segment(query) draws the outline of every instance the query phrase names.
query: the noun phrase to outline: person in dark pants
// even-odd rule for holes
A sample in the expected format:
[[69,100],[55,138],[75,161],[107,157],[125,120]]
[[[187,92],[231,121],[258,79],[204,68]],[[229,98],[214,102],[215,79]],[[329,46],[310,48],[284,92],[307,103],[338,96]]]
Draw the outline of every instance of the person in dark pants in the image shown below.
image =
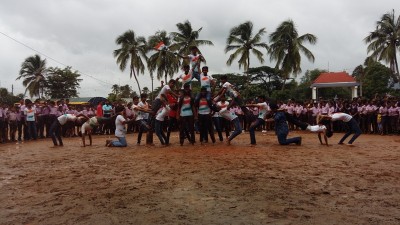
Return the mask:
[[226,141],[227,145],[230,145],[232,140],[240,134],[242,133],[242,129],[238,116],[233,112],[232,112],[226,108],[219,110],[219,115],[231,123],[232,122],[235,128],[231,135],[228,137]]
[[[220,116],[219,112],[215,112],[212,118],[214,124],[220,141],[221,141],[222,143],[223,139],[222,131],[225,131],[226,138],[228,138],[230,134],[230,121],[228,121],[224,118]],[[215,104],[217,108],[218,109],[222,109],[226,108],[229,104],[224,95],[220,97],[220,101],[219,101]]]
[[198,111],[198,115],[200,130],[200,143],[208,142],[208,133],[210,136],[213,144],[214,142],[215,144],[215,139],[214,130],[212,122],[211,112],[212,112],[208,102],[207,95],[208,95],[206,87],[202,87],[200,93],[199,98],[195,103],[196,107]]
[[280,145],[288,145],[293,143],[299,145],[301,145],[302,139],[301,137],[287,138],[289,132],[289,128],[287,123],[287,119],[284,111],[278,110],[278,106],[274,103],[271,103],[270,106],[271,111],[274,113],[274,116],[272,120],[275,122],[275,131]]
[[354,133],[353,137],[350,140],[347,145],[352,146],[353,146],[353,142],[360,136],[362,132],[357,122],[351,115],[344,113],[334,113],[334,114],[327,116],[323,116],[323,118],[328,119],[329,119],[332,121],[342,121],[348,126],[348,130],[345,134],[341,139],[338,144],[343,144],[343,143],[347,137],[348,137],[353,133]]
[[255,130],[258,127],[264,124],[265,124],[265,119],[266,115],[269,110],[269,106],[268,105],[265,101],[265,97],[263,96],[258,96],[258,100],[257,98],[258,103],[254,104],[249,104],[245,106],[250,107],[257,107],[259,112],[259,114],[255,121],[250,125],[249,130],[251,144],[252,146],[256,145]]
[[150,110],[140,106],[142,105],[139,102],[139,98],[136,96],[134,96],[133,99],[132,109],[135,113],[136,116],[135,121],[139,128],[137,141],[137,145],[140,145],[142,136],[143,133],[148,131],[152,128],[148,125],[147,120],[144,119],[144,114],[147,113],[151,112],[151,110]]
[[194,120],[197,119],[197,112],[194,106],[194,100],[191,96],[191,93],[190,89],[185,88],[183,91],[183,96],[181,96],[179,101],[178,102],[178,113],[177,118],[179,122],[180,126],[180,134],[179,132],[180,145],[182,146],[184,142],[185,136],[193,146],[194,142],[195,144],[194,124]]
[[[53,123],[50,128],[50,132],[49,133],[51,136],[54,146],[54,147],[59,146],[63,146],[63,144],[61,136],[61,126],[66,124],[69,121],[75,121],[80,117],[82,117],[86,119],[86,120],[90,119],[88,117],[82,114],[80,114],[76,116],[72,114],[65,114],[60,116],[53,122]],[[57,142],[58,139],[58,144]]]

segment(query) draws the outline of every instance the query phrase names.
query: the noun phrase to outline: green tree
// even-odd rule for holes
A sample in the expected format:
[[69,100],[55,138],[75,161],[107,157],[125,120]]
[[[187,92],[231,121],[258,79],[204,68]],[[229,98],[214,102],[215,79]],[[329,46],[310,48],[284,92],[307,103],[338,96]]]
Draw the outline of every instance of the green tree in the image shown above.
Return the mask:
[[263,35],[266,33],[265,28],[260,29],[253,37],[253,23],[249,21],[244,23],[232,28],[229,35],[227,39],[227,45],[225,49],[225,53],[228,53],[230,51],[234,51],[230,56],[227,62],[227,65],[231,65],[234,60],[239,57],[239,69],[243,66],[245,71],[249,70],[250,64],[250,52],[256,56],[260,63],[264,63],[263,53],[259,50],[257,48],[265,49],[268,50],[268,45],[264,42],[261,41]]
[[56,99],[61,98],[65,98],[78,97],[77,89],[80,87],[79,83],[83,80],[79,78],[82,75],[77,71],[72,71],[70,66],[63,69],[55,67],[55,68],[50,67],[49,70],[49,75],[46,84],[46,95]]
[[360,65],[356,67],[353,71],[352,76],[356,78],[355,79],[360,83],[360,96],[363,96],[363,80],[365,76],[365,67],[364,69],[363,65]]
[[301,73],[301,57],[300,53],[303,53],[310,61],[314,62],[315,58],[311,51],[303,45],[304,42],[308,42],[311,44],[315,44],[317,40],[317,37],[309,33],[299,36],[293,20],[288,20],[281,23],[277,28],[275,32],[271,33],[270,37],[271,45],[269,49],[270,59],[277,61],[276,68],[279,68],[282,72],[284,83],[282,90],[285,88],[285,81],[289,78],[290,74],[296,75]]
[[264,92],[268,93],[268,96],[272,96],[271,95],[274,90],[280,89],[282,85],[282,81],[280,75],[280,71],[277,69],[266,66],[262,66],[262,67],[251,68],[247,71],[248,75],[249,76],[251,81],[259,84],[261,84],[256,86],[259,86]]
[[201,28],[197,30],[193,30],[191,24],[187,19],[184,23],[180,23],[176,24],[177,28],[178,28],[178,32],[171,32],[172,37],[174,42],[170,47],[171,50],[175,51],[177,50],[179,54],[184,55],[186,55],[190,53],[190,46],[194,46],[198,47],[202,45],[213,45],[212,41],[206,40],[198,40],[200,32],[201,32],[202,28]]
[[42,59],[38,54],[26,58],[22,64],[20,69],[19,76],[15,80],[23,79],[23,84],[26,88],[25,95],[28,90],[31,97],[36,96],[40,97],[43,96],[46,77],[47,70],[46,65],[46,59]]
[[112,93],[116,95],[118,95],[120,90],[120,86],[116,84],[114,84],[111,89],[112,89]]
[[387,63],[389,63],[393,76],[392,77],[397,83],[400,79],[400,77],[397,59],[397,52],[400,48],[400,16],[396,18],[394,11],[394,9],[391,13],[387,13],[382,16],[380,20],[376,22],[377,24],[375,31],[372,31],[364,40],[366,44],[369,44],[367,48],[368,53],[372,52],[370,56],[380,61],[382,60]]
[[119,89],[120,92],[119,95],[120,98],[129,98],[132,92],[132,88],[128,85],[123,85],[125,86],[120,86]]
[[392,72],[389,68],[385,66],[378,62],[375,62],[365,68],[365,73],[363,81],[364,87],[363,92],[363,96],[364,96],[368,98],[372,98],[374,97],[376,93],[386,93],[390,91],[389,84],[389,80],[391,76]]
[[16,103],[21,99],[23,99],[24,95],[25,94],[20,94],[16,96],[15,96],[8,92],[9,91],[5,88],[0,88],[0,103],[9,105],[10,106],[14,105],[14,103]]
[[148,87],[144,87],[143,90],[144,95],[145,94],[149,94],[150,92],[149,88]]
[[[167,47],[160,50],[155,50],[154,48],[150,48],[156,52],[149,57],[148,62],[148,68],[151,74],[152,74],[156,71],[158,81],[164,78],[166,84],[167,82],[168,76],[171,77],[179,71],[180,65],[180,59],[172,52]],[[149,37],[148,43],[150,47],[155,46],[162,41],[168,47],[171,43],[171,39],[167,35],[166,31],[159,31],[154,35]]]
[[146,54],[148,50],[147,43],[145,38],[141,36],[137,37],[133,30],[129,30],[117,37],[115,43],[121,47],[113,51],[114,57],[118,59],[116,61],[121,71],[124,71],[129,62],[130,72],[130,77],[134,76],[138,87],[140,93],[141,91],[140,85],[137,76],[140,73],[144,73],[145,66],[144,62],[147,62],[147,58]]
[[313,82],[314,80],[318,78],[318,77],[321,73],[325,73],[328,71],[319,69],[315,69],[313,70],[307,70],[304,75],[305,76],[301,77],[300,84],[304,84],[308,86],[310,86]]

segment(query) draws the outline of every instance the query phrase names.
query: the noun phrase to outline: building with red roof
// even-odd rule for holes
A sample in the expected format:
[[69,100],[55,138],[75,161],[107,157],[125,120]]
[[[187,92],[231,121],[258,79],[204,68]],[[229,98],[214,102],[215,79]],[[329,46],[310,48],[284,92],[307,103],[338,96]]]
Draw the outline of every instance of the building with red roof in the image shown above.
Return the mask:
[[352,89],[352,97],[358,97],[358,87],[360,84],[351,76],[348,73],[344,72],[329,72],[325,73],[322,73],[315,79],[310,87],[312,88],[312,97],[314,100],[317,99],[317,89],[319,88],[340,87],[351,87]]

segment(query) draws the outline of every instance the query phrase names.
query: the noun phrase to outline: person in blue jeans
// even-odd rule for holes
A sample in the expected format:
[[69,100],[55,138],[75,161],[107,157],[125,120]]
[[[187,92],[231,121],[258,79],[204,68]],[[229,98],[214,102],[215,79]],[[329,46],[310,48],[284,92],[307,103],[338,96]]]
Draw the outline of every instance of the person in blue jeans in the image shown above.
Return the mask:
[[258,96],[257,98],[257,102],[259,103],[253,104],[247,104],[246,107],[256,107],[259,109],[259,113],[257,119],[250,125],[249,130],[250,138],[251,142],[251,146],[252,146],[256,145],[255,130],[255,129],[264,124],[265,124],[265,119],[266,115],[270,110],[268,105],[265,101],[265,97],[263,96]]
[[362,133],[362,132],[356,120],[350,115],[346,113],[337,112],[339,113],[334,113],[330,115],[321,116],[321,119],[327,119],[333,121],[331,122],[338,121],[343,121],[348,127],[347,131],[343,137],[340,140],[338,144],[340,145],[344,144],[344,142],[350,135],[354,133],[354,134],[347,144],[349,146],[354,146],[353,143]]
[[162,98],[162,106],[159,110],[156,115],[154,126],[154,129],[156,134],[159,139],[162,146],[166,146],[167,144],[167,138],[164,132],[163,131],[163,124],[165,120],[165,117],[168,116],[168,115],[170,111],[171,110],[169,106],[165,95],[163,95]]
[[115,136],[116,136],[118,140],[106,140],[106,146],[109,147],[125,147],[127,146],[126,137],[126,124],[135,121],[133,120],[126,119],[125,115],[125,111],[123,106],[117,106],[116,108],[116,112],[117,116],[115,122],[116,129],[115,130]]
[[275,131],[280,145],[288,145],[294,143],[294,144],[301,145],[302,141],[302,137],[287,138],[289,132],[289,128],[287,122],[286,116],[284,111],[282,110],[278,110],[278,106],[274,103],[269,104],[271,110],[274,114],[273,119],[272,119],[275,123]]
[[227,143],[227,145],[230,145],[232,140],[237,136],[242,133],[242,127],[241,127],[239,118],[235,113],[231,112],[226,108],[219,110],[219,115],[227,120],[232,122],[235,128],[234,130],[228,138]]

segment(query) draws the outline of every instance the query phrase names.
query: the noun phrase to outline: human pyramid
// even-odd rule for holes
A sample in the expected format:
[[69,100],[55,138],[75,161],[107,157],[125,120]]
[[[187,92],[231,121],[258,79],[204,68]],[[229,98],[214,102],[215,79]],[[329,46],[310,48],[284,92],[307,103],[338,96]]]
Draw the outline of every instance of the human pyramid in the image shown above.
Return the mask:
[[[240,134],[243,129],[238,116],[232,108],[239,108],[245,114],[250,114],[248,107],[258,107],[258,117],[249,125],[250,143],[251,147],[256,145],[255,130],[267,121],[274,122],[275,129],[279,144],[283,145],[294,144],[301,145],[302,137],[287,138],[289,132],[288,121],[304,130],[317,133],[321,144],[323,144],[321,136],[324,135],[325,145],[329,144],[327,138],[332,136],[330,121],[340,120],[350,124],[350,129],[338,144],[341,144],[351,133],[355,133],[353,137],[348,143],[350,146],[361,133],[360,129],[354,119],[349,114],[339,113],[318,118],[318,125],[312,126],[293,117],[273,103],[267,103],[265,96],[258,96],[255,104],[245,104],[240,94],[229,81],[226,75],[220,77],[221,88],[214,96],[213,91],[216,85],[216,81],[208,72],[208,66],[203,66],[200,71],[200,63],[205,60],[196,47],[191,47],[191,54],[184,56],[177,54],[181,58],[189,60],[191,65],[183,65],[184,73],[163,86],[150,107],[146,101],[147,95],[142,93],[140,97],[134,97],[129,118],[125,106],[117,106],[115,110],[115,135],[118,140],[106,140],[106,147],[127,147],[126,134],[126,125],[133,123],[139,126],[138,141],[139,145],[143,131],[147,132],[151,137],[154,130],[162,146],[169,146],[171,130],[175,127],[179,127],[179,144],[183,145],[186,138],[190,144],[195,145],[195,121],[198,121],[201,144],[208,142],[208,135],[214,145],[216,141],[214,130],[218,133],[219,140],[223,142],[222,123],[227,122],[230,128],[233,124],[234,130],[226,139],[226,144],[230,145],[232,140]],[[85,145],[84,133],[88,133],[91,142],[90,130],[94,126],[99,125],[98,121],[88,120],[82,128],[82,135],[83,145]],[[192,79],[200,81],[201,90],[196,96],[192,92]],[[176,83],[180,80],[183,86],[178,91],[174,90]],[[168,116],[167,134],[164,133],[163,125]],[[147,144],[153,144],[150,137]],[[229,97],[232,101],[227,101],[225,97]]]

